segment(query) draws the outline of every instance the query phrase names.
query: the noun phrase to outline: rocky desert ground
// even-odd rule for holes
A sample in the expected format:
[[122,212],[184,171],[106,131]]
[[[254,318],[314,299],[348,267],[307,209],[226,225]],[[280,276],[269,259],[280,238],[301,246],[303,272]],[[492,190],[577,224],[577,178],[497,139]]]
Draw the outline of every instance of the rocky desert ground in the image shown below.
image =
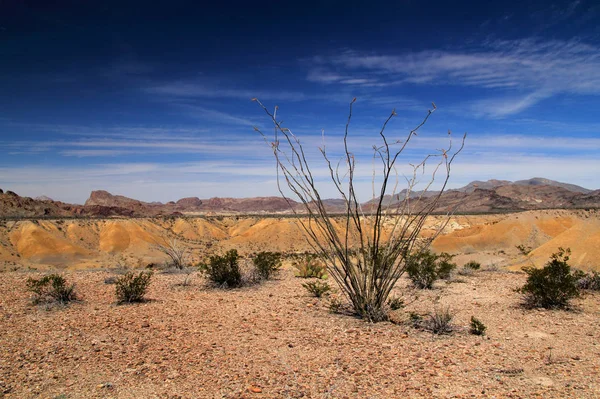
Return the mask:
[[[202,274],[165,274],[159,270],[167,258],[153,247],[163,236],[175,239],[192,249],[192,265],[209,255],[236,248],[244,258],[260,251],[302,252],[308,249],[293,216],[175,216],[138,218],[1,220],[0,225],[0,393],[7,398],[473,398],[600,398],[600,295],[589,292],[574,301],[572,310],[528,310],[520,306],[521,296],[513,290],[525,282],[522,265],[542,266],[559,246],[572,248],[571,265],[584,270],[600,270],[600,215],[597,210],[538,210],[508,214],[455,216],[433,244],[434,250],[453,253],[459,266],[473,259],[483,264],[481,270],[436,283],[433,290],[415,290],[404,277],[393,292],[407,303],[404,309],[394,311],[390,322],[368,324],[346,312],[331,313],[328,298],[317,299],[309,295],[287,260],[276,278],[261,284],[230,290],[210,288]],[[79,301],[65,306],[34,305],[25,280],[57,270],[75,285]],[[145,303],[117,306],[111,279],[124,269],[154,267],[155,273]],[[427,315],[443,308],[454,313],[455,332],[440,336],[410,326],[409,314]],[[484,337],[468,334],[470,316],[478,317],[488,328]],[[431,216],[422,234],[430,234],[442,217]]]

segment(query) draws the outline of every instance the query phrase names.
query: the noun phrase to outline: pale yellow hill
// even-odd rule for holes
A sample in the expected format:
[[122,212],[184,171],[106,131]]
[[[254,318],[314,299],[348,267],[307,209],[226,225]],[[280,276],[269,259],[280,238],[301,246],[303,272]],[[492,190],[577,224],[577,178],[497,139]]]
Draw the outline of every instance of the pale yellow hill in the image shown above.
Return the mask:
[[[152,263],[163,263],[167,257],[154,247],[166,238],[177,240],[190,249],[193,261],[198,262],[210,254],[235,249],[243,255],[261,251],[299,252],[311,250],[296,218],[276,218],[244,217],[228,216],[215,218],[163,218],[96,220],[57,220],[6,222],[0,225],[0,271],[18,267],[48,268],[65,267],[70,269],[83,268],[114,267],[119,264],[142,267]],[[460,255],[460,262],[476,259],[487,264],[492,263],[518,268],[526,264],[543,265],[559,246],[572,248],[572,265],[586,270],[593,269],[600,270],[600,214],[596,211],[533,211],[504,215],[456,216],[448,223],[444,232],[433,243],[433,249]],[[445,220],[441,217],[432,217],[426,221],[422,236],[433,234],[436,225]],[[344,221],[340,219],[333,223],[341,237],[344,230]],[[517,248],[517,246],[533,249],[527,258]]]
[[22,259],[28,260],[34,262],[53,265],[60,268],[67,267],[74,262],[94,255],[93,252],[74,243],[64,236],[57,226],[47,221],[38,224],[29,221],[20,223],[18,227],[13,229],[9,236],[12,245]]
[[592,270],[600,270],[600,220],[596,219],[586,219],[574,223],[572,227],[563,231],[542,245],[536,248],[528,255],[526,260],[519,262],[511,268],[518,269],[524,266],[532,266],[541,267],[549,260],[551,255],[556,252],[559,247],[571,249],[572,254],[568,263],[573,267],[587,271]]

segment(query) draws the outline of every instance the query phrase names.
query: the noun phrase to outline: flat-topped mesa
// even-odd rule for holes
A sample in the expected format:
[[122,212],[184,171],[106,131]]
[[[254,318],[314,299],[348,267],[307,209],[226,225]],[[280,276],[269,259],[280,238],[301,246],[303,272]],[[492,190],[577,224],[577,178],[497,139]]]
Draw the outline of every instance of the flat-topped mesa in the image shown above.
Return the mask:
[[230,198],[214,197],[203,201],[202,209],[216,211],[258,212],[269,212],[290,211],[290,204],[293,206],[297,204],[294,200],[287,200],[281,197],[263,197],[241,198]]
[[203,203],[199,198],[195,197],[187,197],[179,200],[175,203],[176,206],[183,209],[196,208],[200,207]]
[[106,191],[102,190],[91,191],[90,197],[86,201],[84,205],[89,206],[95,205],[113,207],[120,207],[129,208],[132,206],[143,206],[147,204],[144,202],[119,195],[114,195]]

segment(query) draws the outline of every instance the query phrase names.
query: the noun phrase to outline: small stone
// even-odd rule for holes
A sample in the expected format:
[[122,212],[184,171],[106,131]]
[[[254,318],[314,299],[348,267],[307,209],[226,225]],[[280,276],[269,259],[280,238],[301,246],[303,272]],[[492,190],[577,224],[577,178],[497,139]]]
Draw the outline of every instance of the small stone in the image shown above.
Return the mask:
[[259,387],[255,385],[250,385],[248,389],[250,392],[255,393],[262,393],[262,389]]

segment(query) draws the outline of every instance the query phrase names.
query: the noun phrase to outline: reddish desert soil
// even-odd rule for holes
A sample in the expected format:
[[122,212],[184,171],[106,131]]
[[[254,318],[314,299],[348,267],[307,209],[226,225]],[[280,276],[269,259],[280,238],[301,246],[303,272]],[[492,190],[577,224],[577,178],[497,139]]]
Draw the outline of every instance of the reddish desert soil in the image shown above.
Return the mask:
[[[278,279],[255,286],[232,290],[207,289],[204,279],[195,273],[190,287],[180,287],[184,275],[155,274],[146,303],[115,306],[114,287],[103,282],[111,273],[104,271],[67,271],[64,275],[75,283],[82,301],[68,306],[48,309],[33,304],[24,288],[27,277],[41,275],[27,272],[0,273],[0,390],[6,398],[414,398],[600,398],[600,294],[589,294],[574,301],[574,311],[526,310],[518,306],[520,297],[512,290],[524,283],[524,274],[480,270],[471,276],[459,276],[459,281],[437,283],[435,290],[419,292],[419,299],[405,309],[424,314],[447,306],[456,314],[455,323],[460,329],[450,336],[435,336],[403,324],[383,323],[369,324],[350,316],[329,313],[326,301],[309,297],[291,270],[283,270]],[[473,314],[489,327],[485,337],[470,335],[466,329]],[[400,281],[398,293],[407,291],[405,280]],[[396,321],[407,317],[402,311],[395,313]]]

